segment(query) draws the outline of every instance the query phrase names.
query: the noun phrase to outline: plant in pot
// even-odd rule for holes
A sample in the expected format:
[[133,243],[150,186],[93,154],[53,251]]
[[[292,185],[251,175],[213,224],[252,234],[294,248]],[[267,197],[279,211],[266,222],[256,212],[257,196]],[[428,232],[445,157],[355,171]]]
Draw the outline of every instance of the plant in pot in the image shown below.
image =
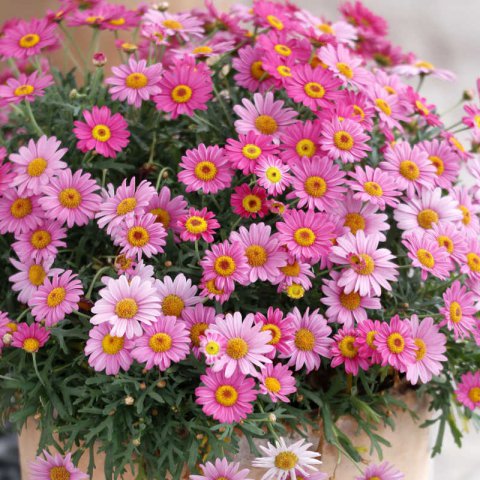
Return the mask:
[[[439,424],[433,453],[439,453],[447,427],[460,444],[463,419],[475,419],[480,400],[480,334],[476,303],[480,299],[479,188],[461,186],[458,173],[464,165],[478,182],[480,169],[476,156],[480,135],[478,102],[466,105],[463,121],[447,129],[435,109],[419,92],[425,78],[451,79],[453,75],[394,47],[386,38],[387,23],[358,2],[342,5],[340,21],[326,22],[289,2],[254,1],[253,8],[237,5],[223,14],[208,0],[205,9],[173,14],[166,5],[143,5],[134,10],[100,1],[67,1],[41,19],[15,19],[3,25],[0,52],[5,62],[0,89],[0,213],[1,250],[0,345],[1,401],[3,416],[19,428],[22,456],[33,479],[111,478],[216,480],[338,478],[381,479],[426,478],[427,426]],[[76,28],[92,30],[91,51],[79,50],[71,33]],[[53,50],[61,50],[71,71],[60,70],[50,63]],[[472,132],[469,151],[455,137],[455,128]],[[114,43],[118,59],[101,53]],[[418,88],[413,88],[401,77],[418,77]],[[463,101],[474,101],[473,93],[465,92]]]

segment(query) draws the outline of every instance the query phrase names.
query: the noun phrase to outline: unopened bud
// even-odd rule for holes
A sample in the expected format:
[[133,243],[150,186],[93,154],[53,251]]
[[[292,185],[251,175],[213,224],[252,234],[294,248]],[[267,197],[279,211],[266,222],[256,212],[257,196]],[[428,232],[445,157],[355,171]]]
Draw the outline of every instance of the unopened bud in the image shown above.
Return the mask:
[[153,8],[159,11],[163,11],[161,12],[168,10],[170,5],[168,1],[162,1],[164,2],[160,2],[153,5]]
[[196,437],[197,440],[202,440],[204,437],[204,435],[200,433],[201,434],[197,434]]
[[115,409],[111,409],[113,410],[109,411],[108,415],[111,416],[115,415],[116,411]]
[[170,176],[169,175],[168,171],[164,171],[162,175],[163,180],[164,179],[166,179]]
[[271,423],[275,423],[277,420],[277,418],[275,414],[274,413],[270,413],[268,417],[268,418]]
[[131,406],[132,405],[133,405],[135,401],[133,397],[132,396],[129,396],[125,397],[124,401],[125,405]]
[[161,380],[156,384],[158,388],[165,388],[167,384],[165,380]]
[[121,48],[124,52],[129,54],[134,53],[138,50],[138,46],[134,44],[127,42],[125,42],[121,44]]
[[140,447],[141,441],[139,438],[135,438],[137,439],[133,439],[132,442],[133,445],[138,447],[139,445]]
[[172,267],[173,263],[171,262],[173,261],[167,260],[164,264],[166,268],[168,268]]
[[5,333],[2,339],[3,343],[5,346],[9,346],[12,343],[13,337],[11,333]]
[[296,398],[298,402],[302,402],[304,400],[304,396],[302,394],[298,394],[296,397]]
[[145,383],[143,381],[139,386],[140,390],[145,390],[147,388]]
[[79,93],[76,89],[72,89],[69,94],[69,98],[72,99],[80,98],[79,97]]
[[42,415],[41,413],[37,412],[33,417],[35,421],[39,421],[41,419]]
[[92,63],[97,67],[103,67],[107,62],[107,58],[105,54],[101,52],[98,52],[94,54],[92,58]]
[[151,411],[151,415],[154,416],[158,416],[159,412],[158,409],[154,408]]
[[465,101],[469,101],[474,99],[475,94],[473,89],[468,89],[463,92],[462,99]]

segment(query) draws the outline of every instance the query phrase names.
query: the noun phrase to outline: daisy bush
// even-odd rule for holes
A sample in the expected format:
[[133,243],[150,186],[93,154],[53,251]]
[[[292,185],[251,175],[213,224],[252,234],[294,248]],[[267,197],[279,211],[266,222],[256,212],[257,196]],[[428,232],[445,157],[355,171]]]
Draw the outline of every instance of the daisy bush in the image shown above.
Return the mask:
[[[0,28],[0,263],[0,367],[2,416],[20,428],[32,417],[42,431],[37,460],[31,465],[31,478],[82,479],[93,473],[95,452],[106,452],[104,478],[120,478],[128,466],[139,479],[180,479],[186,473],[194,480],[248,480],[253,474],[234,456],[245,438],[266,480],[326,479],[318,451],[301,437],[322,425],[322,437],[358,465],[358,479],[401,480],[405,475],[389,462],[365,466],[365,458],[335,421],[351,415],[370,439],[370,454],[389,448],[380,431],[395,426],[395,411],[408,408],[402,395],[409,390],[430,401],[431,417],[418,428],[439,424],[433,454],[439,453],[447,427],[460,445],[464,419],[477,421],[480,404],[480,158],[480,103],[475,91],[464,91],[457,108],[464,102],[463,119],[446,127],[435,105],[421,95],[423,81],[452,80],[454,75],[388,42],[386,21],[357,2],[343,4],[337,21],[319,18],[289,2],[255,0],[251,8],[239,4],[222,13],[208,0],[202,9],[173,14],[166,3],[129,8],[101,0],[63,0],[41,19],[11,19]],[[71,35],[74,28],[92,32],[91,49],[81,52]],[[50,53],[63,53],[71,71],[52,67]],[[90,455],[89,472],[78,470],[80,456]],[[111,59],[102,52],[110,45],[117,49]]]

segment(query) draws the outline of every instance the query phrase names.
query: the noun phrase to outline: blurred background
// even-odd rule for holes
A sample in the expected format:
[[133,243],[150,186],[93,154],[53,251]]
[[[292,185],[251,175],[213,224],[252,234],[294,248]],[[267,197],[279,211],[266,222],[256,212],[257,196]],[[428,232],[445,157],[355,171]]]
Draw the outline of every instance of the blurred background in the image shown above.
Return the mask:
[[[401,45],[404,51],[413,51],[422,59],[430,62],[439,67],[454,71],[457,76],[456,82],[446,82],[433,78],[426,79],[421,91],[430,102],[438,105],[440,112],[447,110],[457,102],[464,89],[475,89],[476,78],[480,75],[480,58],[478,46],[478,21],[480,17],[480,0],[404,0],[400,1],[370,0],[363,0],[364,5],[386,18],[390,25],[390,39],[395,43]],[[463,449],[458,449],[448,433],[443,453],[435,458],[433,462],[431,480],[480,480],[480,433],[471,432],[465,435]],[[46,10],[58,8],[59,2],[55,0],[0,0],[0,24],[12,17],[28,18],[43,15]],[[0,435],[0,480],[16,480],[20,478],[16,465],[15,434]],[[292,0],[298,5],[327,20],[339,19],[338,6],[344,1],[338,0]],[[171,10],[178,11],[203,5],[203,0],[170,0]],[[216,0],[215,5],[220,8],[225,8],[234,3],[252,3],[247,0]],[[447,115],[446,124],[454,123],[462,113],[460,107]],[[83,44],[91,37],[87,28],[78,33],[78,41]],[[111,3],[122,3],[134,6],[144,2],[133,0],[110,0]]]

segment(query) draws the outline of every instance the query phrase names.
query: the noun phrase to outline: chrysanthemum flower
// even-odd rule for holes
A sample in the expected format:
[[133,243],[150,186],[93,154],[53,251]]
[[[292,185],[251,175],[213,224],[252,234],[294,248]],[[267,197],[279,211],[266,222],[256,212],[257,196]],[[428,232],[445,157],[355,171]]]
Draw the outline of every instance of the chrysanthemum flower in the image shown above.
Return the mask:
[[438,243],[431,236],[427,235],[420,231],[411,231],[401,243],[408,249],[408,256],[412,261],[412,266],[416,267],[421,269],[421,276],[422,280],[426,280],[429,273],[438,278],[443,280],[449,277],[452,266],[448,252],[444,247],[440,247]]
[[142,324],[151,325],[161,313],[160,299],[153,284],[149,281],[144,281],[136,275],[129,282],[125,276],[121,276],[117,279],[110,279],[106,287],[99,292],[100,297],[90,311],[94,314],[89,321],[95,326],[106,322],[112,324],[111,335],[121,337],[125,335],[129,339],[142,334]]
[[215,322],[216,313],[214,307],[207,307],[200,303],[198,303],[192,308],[185,308],[182,314],[182,321],[183,319],[189,332],[192,350],[195,356],[199,359],[201,350],[201,341],[205,334],[205,333],[209,326]]
[[288,254],[288,257],[286,265],[279,268],[276,274],[275,278],[270,279],[271,284],[279,284],[278,292],[283,291],[285,286],[293,285],[293,283],[301,285],[306,290],[310,289],[312,286],[311,278],[315,276],[312,270],[310,263],[300,261],[283,247]]
[[144,331],[142,335],[135,339],[135,346],[131,352],[132,357],[140,363],[145,363],[145,369],[151,369],[157,365],[160,371],[164,371],[168,369],[172,363],[177,363],[186,358],[190,350],[190,342],[189,333],[184,322],[174,317],[170,317],[161,315],[152,325],[144,327]]
[[282,437],[273,445],[269,442],[266,447],[260,445],[260,449],[264,452],[264,456],[253,459],[252,466],[267,469],[268,470],[261,479],[266,480],[286,480],[289,474],[293,479],[297,478],[295,472],[298,471],[302,475],[309,479],[310,474],[318,469],[314,466],[323,463],[316,457],[320,457],[319,452],[308,450],[313,444],[305,442],[304,438],[298,441],[289,445],[286,444],[285,439]]
[[204,333],[204,335],[200,336],[200,346],[199,350],[205,357],[205,361],[207,365],[212,365],[220,358],[225,354],[226,346],[226,341],[225,337],[221,334],[207,329]]
[[480,212],[480,205],[473,202],[468,188],[464,186],[455,186],[452,190],[452,197],[458,204],[457,208],[458,208],[460,215],[460,219],[457,223],[463,231],[477,236],[480,232],[480,221],[478,216]]
[[77,144],[77,148],[84,153],[93,150],[105,157],[115,158],[129,143],[130,133],[128,129],[128,123],[120,113],[112,114],[111,110],[106,106],[99,107],[93,106],[92,110],[83,110],[83,117],[85,122],[78,120],[74,121],[74,127],[73,131],[78,140]]
[[234,289],[229,289],[225,287],[219,289],[216,285],[216,277],[212,278],[211,279],[209,274],[208,279],[203,274],[200,284],[201,292],[201,296],[211,298],[209,299],[215,300],[222,304],[229,299]]
[[480,407],[480,371],[475,372],[468,372],[462,375],[461,380],[458,384],[455,392],[457,400],[472,411]]
[[127,64],[116,67],[112,67],[113,76],[106,79],[105,83],[112,86],[108,88],[113,100],[126,101],[129,105],[133,105],[139,109],[143,101],[148,101],[152,96],[161,92],[161,88],[157,85],[162,75],[162,64],[154,64],[147,66],[146,60],[137,61],[131,56]]
[[100,206],[99,212],[95,216],[98,220],[98,224],[101,229],[107,226],[107,233],[111,234],[128,216],[141,215],[146,211],[149,204],[156,192],[152,184],[148,180],[143,180],[136,188],[136,180],[134,176],[127,186],[127,179],[124,179],[119,187],[115,190],[110,183],[103,202]]
[[457,263],[458,265],[462,265],[466,263],[467,245],[463,233],[459,230],[455,224],[449,223],[445,223],[437,225],[435,223],[428,232],[437,242],[442,247],[446,249],[450,257],[451,261]]
[[266,201],[267,195],[265,189],[258,186],[254,186],[251,189],[248,184],[244,183],[234,188],[235,192],[231,195],[230,200],[234,213],[243,217],[249,218],[247,217],[256,218],[258,214],[261,219],[268,213],[268,206]]
[[394,127],[402,131],[402,127],[399,121],[407,121],[409,120],[405,113],[403,105],[400,100],[399,96],[390,92],[392,91],[384,89],[381,85],[376,84],[368,93],[368,95],[371,99],[379,119],[380,126],[384,132],[391,131]]
[[148,212],[140,216],[127,216],[114,235],[114,244],[123,247],[121,253],[131,257],[136,257],[139,261],[143,254],[148,258],[159,253],[163,253],[166,242],[165,238],[167,234],[162,224],[156,222],[156,217]]
[[291,341],[290,347],[292,352],[288,361],[287,365],[291,366],[295,366],[295,370],[299,370],[305,366],[307,372],[318,369],[321,362],[321,356],[328,358],[330,357],[330,347],[333,341],[329,336],[333,330],[327,324],[326,319],[320,314],[318,308],[311,312],[308,307],[302,316],[297,306],[286,316],[294,326],[294,337]]
[[283,222],[277,222],[276,227],[279,233],[278,239],[282,245],[285,245],[290,253],[301,260],[308,259],[314,261],[328,254],[331,248],[331,241],[334,237],[334,225],[328,221],[324,213],[316,213],[310,210],[307,213],[302,210],[292,210],[285,213],[283,218]]
[[261,313],[255,313],[255,322],[263,324],[262,325],[261,331],[269,331],[271,334],[271,339],[268,343],[275,348],[271,352],[266,354],[266,356],[273,358],[277,351],[285,357],[289,356],[291,352],[291,342],[293,338],[294,327],[288,318],[283,316],[283,312],[278,308],[269,307],[266,316]]
[[58,480],[62,479],[75,480],[85,480],[89,478],[86,474],[79,469],[75,467],[71,459],[71,453],[68,453],[64,458],[58,453],[51,455],[44,449],[42,453],[44,458],[38,456],[30,464],[30,475],[37,480]]
[[369,362],[362,352],[360,352],[356,343],[357,337],[356,329],[346,327],[341,329],[333,336],[334,342],[331,348],[331,354],[332,358],[331,363],[331,367],[334,368],[343,364],[345,365],[345,372],[348,374],[358,375],[359,367],[363,370],[368,370],[369,366]]
[[111,327],[108,323],[103,323],[90,329],[89,334],[89,338],[86,343],[85,350],[85,354],[88,358],[89,365],[97,372],[105,371],[106,375],[117,375],[121,369],[127,372],[133,362],[131,351],[134,346],[134,342],[124,337],[111,336]]
[[8,188],[11,186],[11,181],[15,178],[16,174],[12,170],[12,164],[8,161],[4,162],[7,155],[7,151],[4,147],[0,147],[0,191],[4,192]]
[[271,227],[262,223],[253,224],[248,228],[241,226],[238,232],[233,231],[230,236],[230,240],[232,243],[236,242],[241,248],[246,258],[250,268],[249,277],[249,281],[252,283],[258,280],[266,281],[274,277],[277,273],[277,269],[285,265],[287,261],[287,253],[280,249],[280,245],[277,236],[271,234]]
[[412,63],[397,65],[392,69],[393,72],[399,75],[410,77],[420,75],[430,75],[444,80],[453,81],[456,77],[454,73],[448,70],[436,68],[432,63],[421,59],[417,59]]
[[182,170],[178,173],[178,177],[179,181],[185,184],[187,192],[197,191],[201,189],[205,194],[214,193],[229,187],[232,180],[232,173],[229,166],[228,159],[224,154],[223,148],[216,146],[206,146],[202,143],[195,149],[187,150],[179,165]]
[[359,349],[359,353],[363,356],[369,358],[371,364],[382,364],[382,357],[375,344],[375,338],[381,327],[382,321],[368,319],[359,323],[357,328],[356,345]]
[[189,211],[178,219],[177,226],[180,230],[180,238],[184,241],[196,241],[201,238],[208,243],[213,243],[215,231],[220,227],[219,221],[217,221],[213,212],[209,212],[205,206],[201,211],[194,208],[190,208]]
[[[406,476],[394,467],[394,466],[387,462],[383,462],[383,463],[375,465],[371,465],[367,468],[362,476],[356,478],[355,480],[371,480],[375,479],[382,480],[404,480]],[[356,3],[360,6],[360,1]]]
[[280,159],[271,156],[259,161],[254,173],[257,175],[258,179],[257,184],[266,189],[268,194],[275,196],[273,197],[280,195],[290,185],[292,178],[289,172],[289,167],[283,163]]
[[210,462],[200,465],[200,471],[202,471],[202,475],[190,475],[190,480],[217,480],[221,479],[230,480],[250,480],[246,478],[249,474],[249,469],[244,469],[240,470],[240,463],[229,463],[225,457],[221,459],[216,459],[214,463]]
[[78,303],[83,293],[82,283],[70,269],[61,273],[56,273],[51,280],[46,276],[43,283],[33,295],[28,304],[32,307],[31,312],[37,322],[45,321],[45,326],[52,326],[64,319],[66,315],[71,313],[79,308]]
[[332,270],[330,273],[331,279],[325,279],[322,287],[323,297],[319,300],[328,307],[325,313],[330,322],[337,322],[344,325],[348,329],[353,328],[355,321],[361,323],[367,319],[366,309],[377,310],[381,308],[380,298],[368,296],[362,296],[357,292],[345,293],[344,289],[337,284],[341,273]]
[[167,316],[182,317],[184,312],[187,307],[192,307],[201,301],[200,297],[196,295],[197,291],[197,287],[193,284],[191,279],[187,279],[183,273],[181,273],[176,276],[174,280],[169,276],[164,276],[162,280],[155,280],[155,287],[159,296],[163,315]]
[[403,320],[397,315],[390,319],[390,322],[382,322],[379,330],[375,335],[374,344],[382,358],[382,366],[389,365],[401,372],[405,372],[409,366],[415,362],[417,348],[412,333],[412,328],[409,322]]
[[480,280],[480,244],[476,236],[472,235],[466,239],[466,257],[461,264],[461,272],[468,275],[469,279]]
[[295,118],[298,112],[290,108],[284,108],[284,102],[280,100],[275,102],[273,92],[268,92],[264,95],[257,93],[253,95],[253,103],[245,97],[242,101],[243,107],[239,105],[234,106],[233,109],[240,119],[235,121],[235,129],[240,134],[247,134],[252,131],[260,135],[270,135],[278,139],[282,133],[285,132],[288,126],[295,122]]
[[234,79],[236,83],[252,92],[258,92],[262,93],[266,91],[275,84],[275,79],[264,70],[262,60],[266,53],[260,48],[248,45],[238,50],[238,57],[233,58],[232,65],[237,72],[234,76]]
[[391,290],[391,286],[389,282],[396,280],[398,273],[396,266],[391,260],[395,258],[388,249],[382,248],[378,249],[379,235],[368,235],[367,237],[361,229],[354,235],[349,233],[337,238],[337,245],[332,247],[332,252],[329,258],[334,263],[349,267],[342,271],[338,280],[338,285],[344,288],[345,293],[357,292],[362,296],[367,296],[374,292],[376,296],[380,296],[382,287],[387,290]]
[[29,325],[24,322],[16,324],[16,329],[12,333],[12,341],[11,346],[13,347],[20,348],[29,353],[36,353],[40,348],[44,346],[51,334],[44,327],[36,323]]
[[281,136],[281,142],[280,146],[282,149],[281,158],[291,166],[303,161],[304,157],[311,158],[318,154],[320,147],[320,133],[322,128],[322,124],[319,120],[307,121],[303,123],[299,121],[290,126]]
[[439,332],[439,326],[435,325],[433,318],[427,317],[420,321],[416,315],[412,315],[410,322],[412,330],[412,334],[417,349],[415,362],[408,365],[406,376],[407,380],[414,385],[420,380],[423,384],[430,381],[433,375],[438,375],[443,368],[442,362],[446,361],[447,357],[444,354],[446,350],[446,336]]
[[45,213],[45,217],[54,220],[64,223],[70,228],[76,225],[81,226],[86,224],[94,217],[100,206],[101,202],[101,197],[94,192],[98,191],[99,186],[89,173],[83,174],[82,170],[78,170],[74,173],[68,168],[59,172],[58,176],[51,179],[50,183],[43,188],[42,196],[39,201],[40,204]]
[[50,257],[55,257],[58,251],[58,247],[66,247],[66,243],[62,240],[66,237],[66,230],[58,223],[54,221],[49,221],[43,220],[41,224],[33,230],[20,234],[16,236],[17,241],[12,244],[12,247],[22,262],[30,258],[39,262]]
[[271,401],[275,403],[279,401],[289,403],[290,401],[287,396],[297,391],[296,385],[296,381],[293,374],[287,366],[280,363],[274,364],[268,364],[263,367],[258,375],[260,392],[265,395],[269,395]]
[[17,153],[11,154],[9,158],[14,165],[14,171],[16,175],[11,184],[12,187],[18,187],[18,192],[21,196],[23,193],[34,194],[39,194],[43,192],[43,188],[48,184],[53,176],[59,173],[59,171],[67,167],[67,164],[61,160],[67,151],[66,147],[59,149],[61,143],[54,137],[47,138],[44,134],[36,143],[33,139],[30,139],[27,146],[22,146]]
[[311,48],[308,40],[299,38],[292,37],[286,30],[280,31],[271,30],[266,33],[258,35],[256,39],[256,44],[269,54],[272,54],[277,56],[283,60],[291,58],[302,61],[308,61]]
[[153,98],[156,104],[157,109],[165,112],[170,113],[172,120],[181,115],[193,116],[195,110],[206,110],[208,101],[212,98],[212,93],[213,85],[210,75],[202,69],[187,65],[180,65],[165,71],[159,85],[161,92]]
[[151,8],[146,13],[143,17],[143,22],[148,23],[146,24],[152,23],[159,26],[164,32],[166,36],[180,36],[183,41],[188,41],[192,36],[197,37],[202,37],[204,30],[202,26],[203,23],[201,19],[194,16],[189,12],[175,13],[171,13],[167,11],[161,11]]
[[264,364],[271,363],[271,359],[266,356],[275,349],[269,342],[272,340],[271,332],[267,330],[262,330],[262,324],[255,324],[253,314],[247,314],[243,320],[240,312],[234,312],[234,315],[227,313],[224,319],[217,319],[216,323],[210,326],[209,330],[223,335],[226,341],[225,353],[215,362],[212,368],[214,372],[224,371],[225,377],[229,378],[237,371],[241,371],[245,376],[249,374],[255,376],[256,372],[255,366],[261,368]]
[[0,198],[0,234],[11,233],[18,234],[33,230],[42,223],[43,217],[43,211],[39,203],[39,196],[33,195],[19,195],[15,188],[10,188],[2,191]]
[[255,385],[254,379],[246,376],[237,371],[231,377],[226,378],[224,372],[214,372],[210,369],[207,369],[206,374],[199,377],[204,385],[195,389],[196,403],[202,406],[203,412],[221,423],[234,423],[246,418],[249,414],[253,412],[253,403],[256,399],[258,392],[254,389]]
[[30,75],[20,74],[18,78],[11,77],[7,80],[5,85],[0,85],[0,99],[4,99],[8,103],[17,104],[24,100],[30,102],[34,102],[35,98],[43,96],[47,87],[54,84],[53,77],[50,75],[46,74],[39,76],[38,71],[36,71]]

